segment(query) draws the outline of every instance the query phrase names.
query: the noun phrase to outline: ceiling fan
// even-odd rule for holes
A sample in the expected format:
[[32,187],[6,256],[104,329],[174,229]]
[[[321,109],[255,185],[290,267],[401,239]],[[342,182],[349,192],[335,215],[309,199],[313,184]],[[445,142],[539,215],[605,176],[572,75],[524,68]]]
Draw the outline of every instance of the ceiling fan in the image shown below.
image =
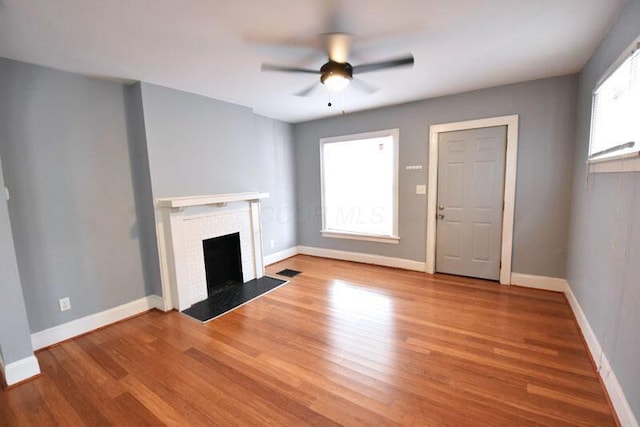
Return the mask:
[[[380,62],[368,63],[353,66],[347,62],[352,38],[350,34],[337,32],[322,35],[328,60],[319,70],[262,63],[261,71],[270,71],[315,74],[320,76],[320,82],[333,92],[339,92],[346,88],[351,82],[367,93],[373,93],[379,89],[359,79],[353,80],[354,75],[387,69],[413,65],[414,61],[413,54]],[[294,95],[300,96],[308,96],[317,86],[317,82]]]

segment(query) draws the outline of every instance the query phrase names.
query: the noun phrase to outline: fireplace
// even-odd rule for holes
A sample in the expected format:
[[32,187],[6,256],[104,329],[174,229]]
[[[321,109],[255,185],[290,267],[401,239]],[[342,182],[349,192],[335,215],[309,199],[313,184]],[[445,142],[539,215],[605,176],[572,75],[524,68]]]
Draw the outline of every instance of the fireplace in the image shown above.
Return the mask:
[[212,238],[206,239],[202,241],[208,295],[210,296],[227,287],[237,284],[243,283],[242,262],[241,255],[240,232],[234,233]]
[[[183,311],[196,303],[207,299],[216,288],[232,281],[241,283],[264,277],[264,268],[262,250],[262,228],[260,218],[260,200],[266,198],[269,194],[256,192],[167,198],[156,199],[158,226],[158,237],[164,305],[165,311],[173,308]],[[233,253],[233,260],[228,259],[227,248],[219,254],[217,249],[212,249],[212,255],[206,254],[209,244],[216,246],[231,246],[229,253]],[[228,267],[233,271],[219,271]]]

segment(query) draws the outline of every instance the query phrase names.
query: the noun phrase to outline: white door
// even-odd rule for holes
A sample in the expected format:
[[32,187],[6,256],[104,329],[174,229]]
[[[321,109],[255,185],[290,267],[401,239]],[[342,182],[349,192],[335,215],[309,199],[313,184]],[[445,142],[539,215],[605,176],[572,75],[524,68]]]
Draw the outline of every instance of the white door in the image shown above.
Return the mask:
[[500,279],[500,266],[506,147],[506,126],[491,127],[440,133],[438,143],[438,173],[436,237],[436,272],[496,280]]

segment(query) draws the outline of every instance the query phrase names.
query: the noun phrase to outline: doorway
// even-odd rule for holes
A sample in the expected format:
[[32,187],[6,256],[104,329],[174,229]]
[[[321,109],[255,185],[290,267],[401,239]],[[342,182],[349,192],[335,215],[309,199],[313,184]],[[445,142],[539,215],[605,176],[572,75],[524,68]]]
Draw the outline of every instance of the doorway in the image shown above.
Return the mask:
[[427,273],[440,272],[496,280],[503,284],[510,284],[517,151],[518,115],[498,117],[430,126],[427,238]]

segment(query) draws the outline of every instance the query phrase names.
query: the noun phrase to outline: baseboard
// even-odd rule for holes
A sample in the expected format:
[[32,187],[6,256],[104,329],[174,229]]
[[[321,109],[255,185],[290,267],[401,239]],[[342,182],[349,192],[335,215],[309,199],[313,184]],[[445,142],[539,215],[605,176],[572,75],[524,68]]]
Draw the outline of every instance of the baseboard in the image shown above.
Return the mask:
[[4,377],[4,380],[7,386],[11,386],[27,380],[41,373],[38,361],[36,357],[33,355],[17,361],[6,364],[0,362],[0,369]]
[[264,265],[267,266],[276,263],[293,256],[297,255],[298,253],[297,247],[293,247],[268,255],[264,256]]
[[623,427],[640,427],[632,411],[622,388],[593,330],[569,284],[567,282],[565,294],[570,305],[573,311],[579,326],[586,341],[588,348],[595,363],[620,422]]
[[328,249],[314,247],[298,246],[296,251],[301,254],[334,259],[364,263],[396,268],[415,271],[426,272],[426,263],[418,261],[368,254]]
[[155,295],[152,295],[145,297],[149,299],[149,302],[150,308],[154,308],[165,312],[170,310],[165,307],[165,301],[162,297]]
[[565,279],[552,277],[540,276],[517,273],[511,273],[511,284],[526,287],[561,292],[566,292],[568,288],[568,285]]
[[164,303],[161,297],[152,295],[94,314],[68,322],[64,324],[31,334],[31,340],[34,351],[43,348],[108,325],[110,324],[161,306],[159,309],[164,310]]
[[600,375],[603,380],[605,386],[622,426],[625,427],[639,427],[639,424],[632,411],[628,401],[614,371],[605,355],[603,353],[602,361],[602,365],[600,369]]
[[582,309],[571,289],[567,283],[567,289],[565,293],[567,299],[571,307],[582,333],[592,357],[596,364],[596,367],[600,372],[601,366],[600,366],[603,354],[601,346]]

